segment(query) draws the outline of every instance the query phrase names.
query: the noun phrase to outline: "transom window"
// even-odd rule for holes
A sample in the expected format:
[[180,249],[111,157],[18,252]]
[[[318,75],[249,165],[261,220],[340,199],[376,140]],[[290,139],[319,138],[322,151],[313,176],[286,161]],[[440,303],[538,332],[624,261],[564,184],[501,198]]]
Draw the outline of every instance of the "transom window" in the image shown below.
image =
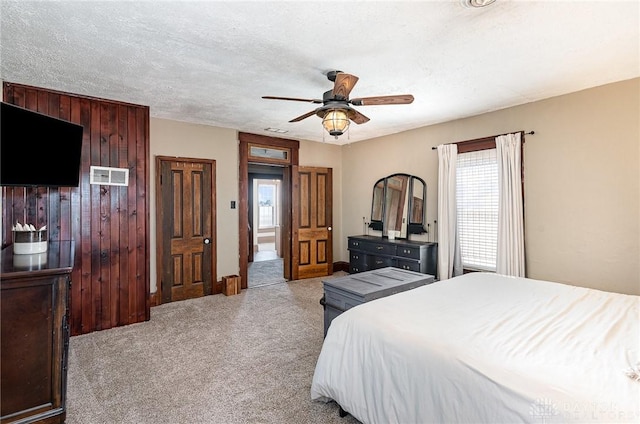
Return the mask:
[[265,162],[265,163],[288,164],[290,163],[290,149],[270,146],[263,146],[249,143],[249,150],[248,159],[251,161],[255,161],[259,163]]

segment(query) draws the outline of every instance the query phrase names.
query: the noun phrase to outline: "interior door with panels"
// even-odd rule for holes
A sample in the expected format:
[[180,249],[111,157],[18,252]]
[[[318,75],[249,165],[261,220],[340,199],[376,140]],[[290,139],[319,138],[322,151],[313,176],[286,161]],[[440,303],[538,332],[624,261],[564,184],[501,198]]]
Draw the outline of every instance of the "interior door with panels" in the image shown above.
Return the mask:
[[158,237],[159,266],[158,275],[162,277],[159,286],[163,303],[208,295],[213,293],[216,279],[215,194],[215,161],[197,159],[167,158],[157,157],[157,166],[160,171],[157,197],[159,202],[157,227],[159,232]]
[[297,260],[298,279],[309,278],[331,275],[333,270],[332,245],[332,168],[304,167],[298,167],[296,174],[296,189],[294,194],[297,205],[297,225],[295,229],[294,239],[296,250],[294,256]]

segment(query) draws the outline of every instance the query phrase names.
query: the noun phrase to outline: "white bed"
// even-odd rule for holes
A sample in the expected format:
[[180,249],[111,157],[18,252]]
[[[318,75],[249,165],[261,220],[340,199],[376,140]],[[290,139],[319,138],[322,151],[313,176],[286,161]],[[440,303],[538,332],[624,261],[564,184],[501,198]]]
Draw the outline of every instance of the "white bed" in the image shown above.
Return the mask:
[[629,377],[626,371],[640,359],[640,297],[612,293],[531,279],[506,277],[488,273],[472,273],[359,305],[340,315],[332,321],[316,366],[311,388],[311,399],[328,402],[333,399],[346,411],[364,423],[471,423],[640,422],[640,382]]

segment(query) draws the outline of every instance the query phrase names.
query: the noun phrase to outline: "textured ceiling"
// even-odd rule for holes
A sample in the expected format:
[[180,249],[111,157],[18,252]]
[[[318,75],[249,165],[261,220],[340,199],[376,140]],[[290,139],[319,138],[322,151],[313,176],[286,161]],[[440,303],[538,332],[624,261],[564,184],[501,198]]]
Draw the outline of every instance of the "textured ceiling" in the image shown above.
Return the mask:
[[[0,3],[1,59],[0,76],[3,80],[150,106],[151,116],[225,127],[258,134],[270,134],[264,128],[271,127],[289,131],[281,137],[338,143],[358,141],[516,105],[621,80],[640,76],[640,3],[636,1],[499,1],[483,9],[467,8],[460,0],[409,2],[328,1],[312,2],[257,1],[249,2],[223,1],[73,1],[4,1]],[[352,124],[348,133],[336,140],[325,133],[317,116],[293,124],[287,121],[317,107],[313,104],[260,99],[264,95],[317,98],[333,86],[324,74],[334,68],[360,77],[350,97],[361,97],[409,93],[415,96],[413,104],[355,107],[372,120],[362,125]]]

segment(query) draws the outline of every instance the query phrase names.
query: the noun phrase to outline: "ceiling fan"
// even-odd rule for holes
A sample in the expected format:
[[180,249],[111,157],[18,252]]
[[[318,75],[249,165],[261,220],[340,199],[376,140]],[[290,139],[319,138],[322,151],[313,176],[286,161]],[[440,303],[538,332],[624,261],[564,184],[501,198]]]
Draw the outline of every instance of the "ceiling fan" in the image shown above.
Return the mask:
[[343,134],[348,127],[350,121],[360,124],[367,123],[370,119],[350,106],[357,106],[403,104],[411,104],[415,98],[410,94],[367,97],[349,99],[349,95],[359,78],[356,76],[335,70],[327,72],[326,77],[335,84],[333,89],[326,91],[321,99],[311,99],[270,96],[263,96],[262,99],[271,99],[307,102],[323,105],[291,120],[288,122],[298,122],[315,114],[323,119],[323,125],[330,135],[337,137]]

